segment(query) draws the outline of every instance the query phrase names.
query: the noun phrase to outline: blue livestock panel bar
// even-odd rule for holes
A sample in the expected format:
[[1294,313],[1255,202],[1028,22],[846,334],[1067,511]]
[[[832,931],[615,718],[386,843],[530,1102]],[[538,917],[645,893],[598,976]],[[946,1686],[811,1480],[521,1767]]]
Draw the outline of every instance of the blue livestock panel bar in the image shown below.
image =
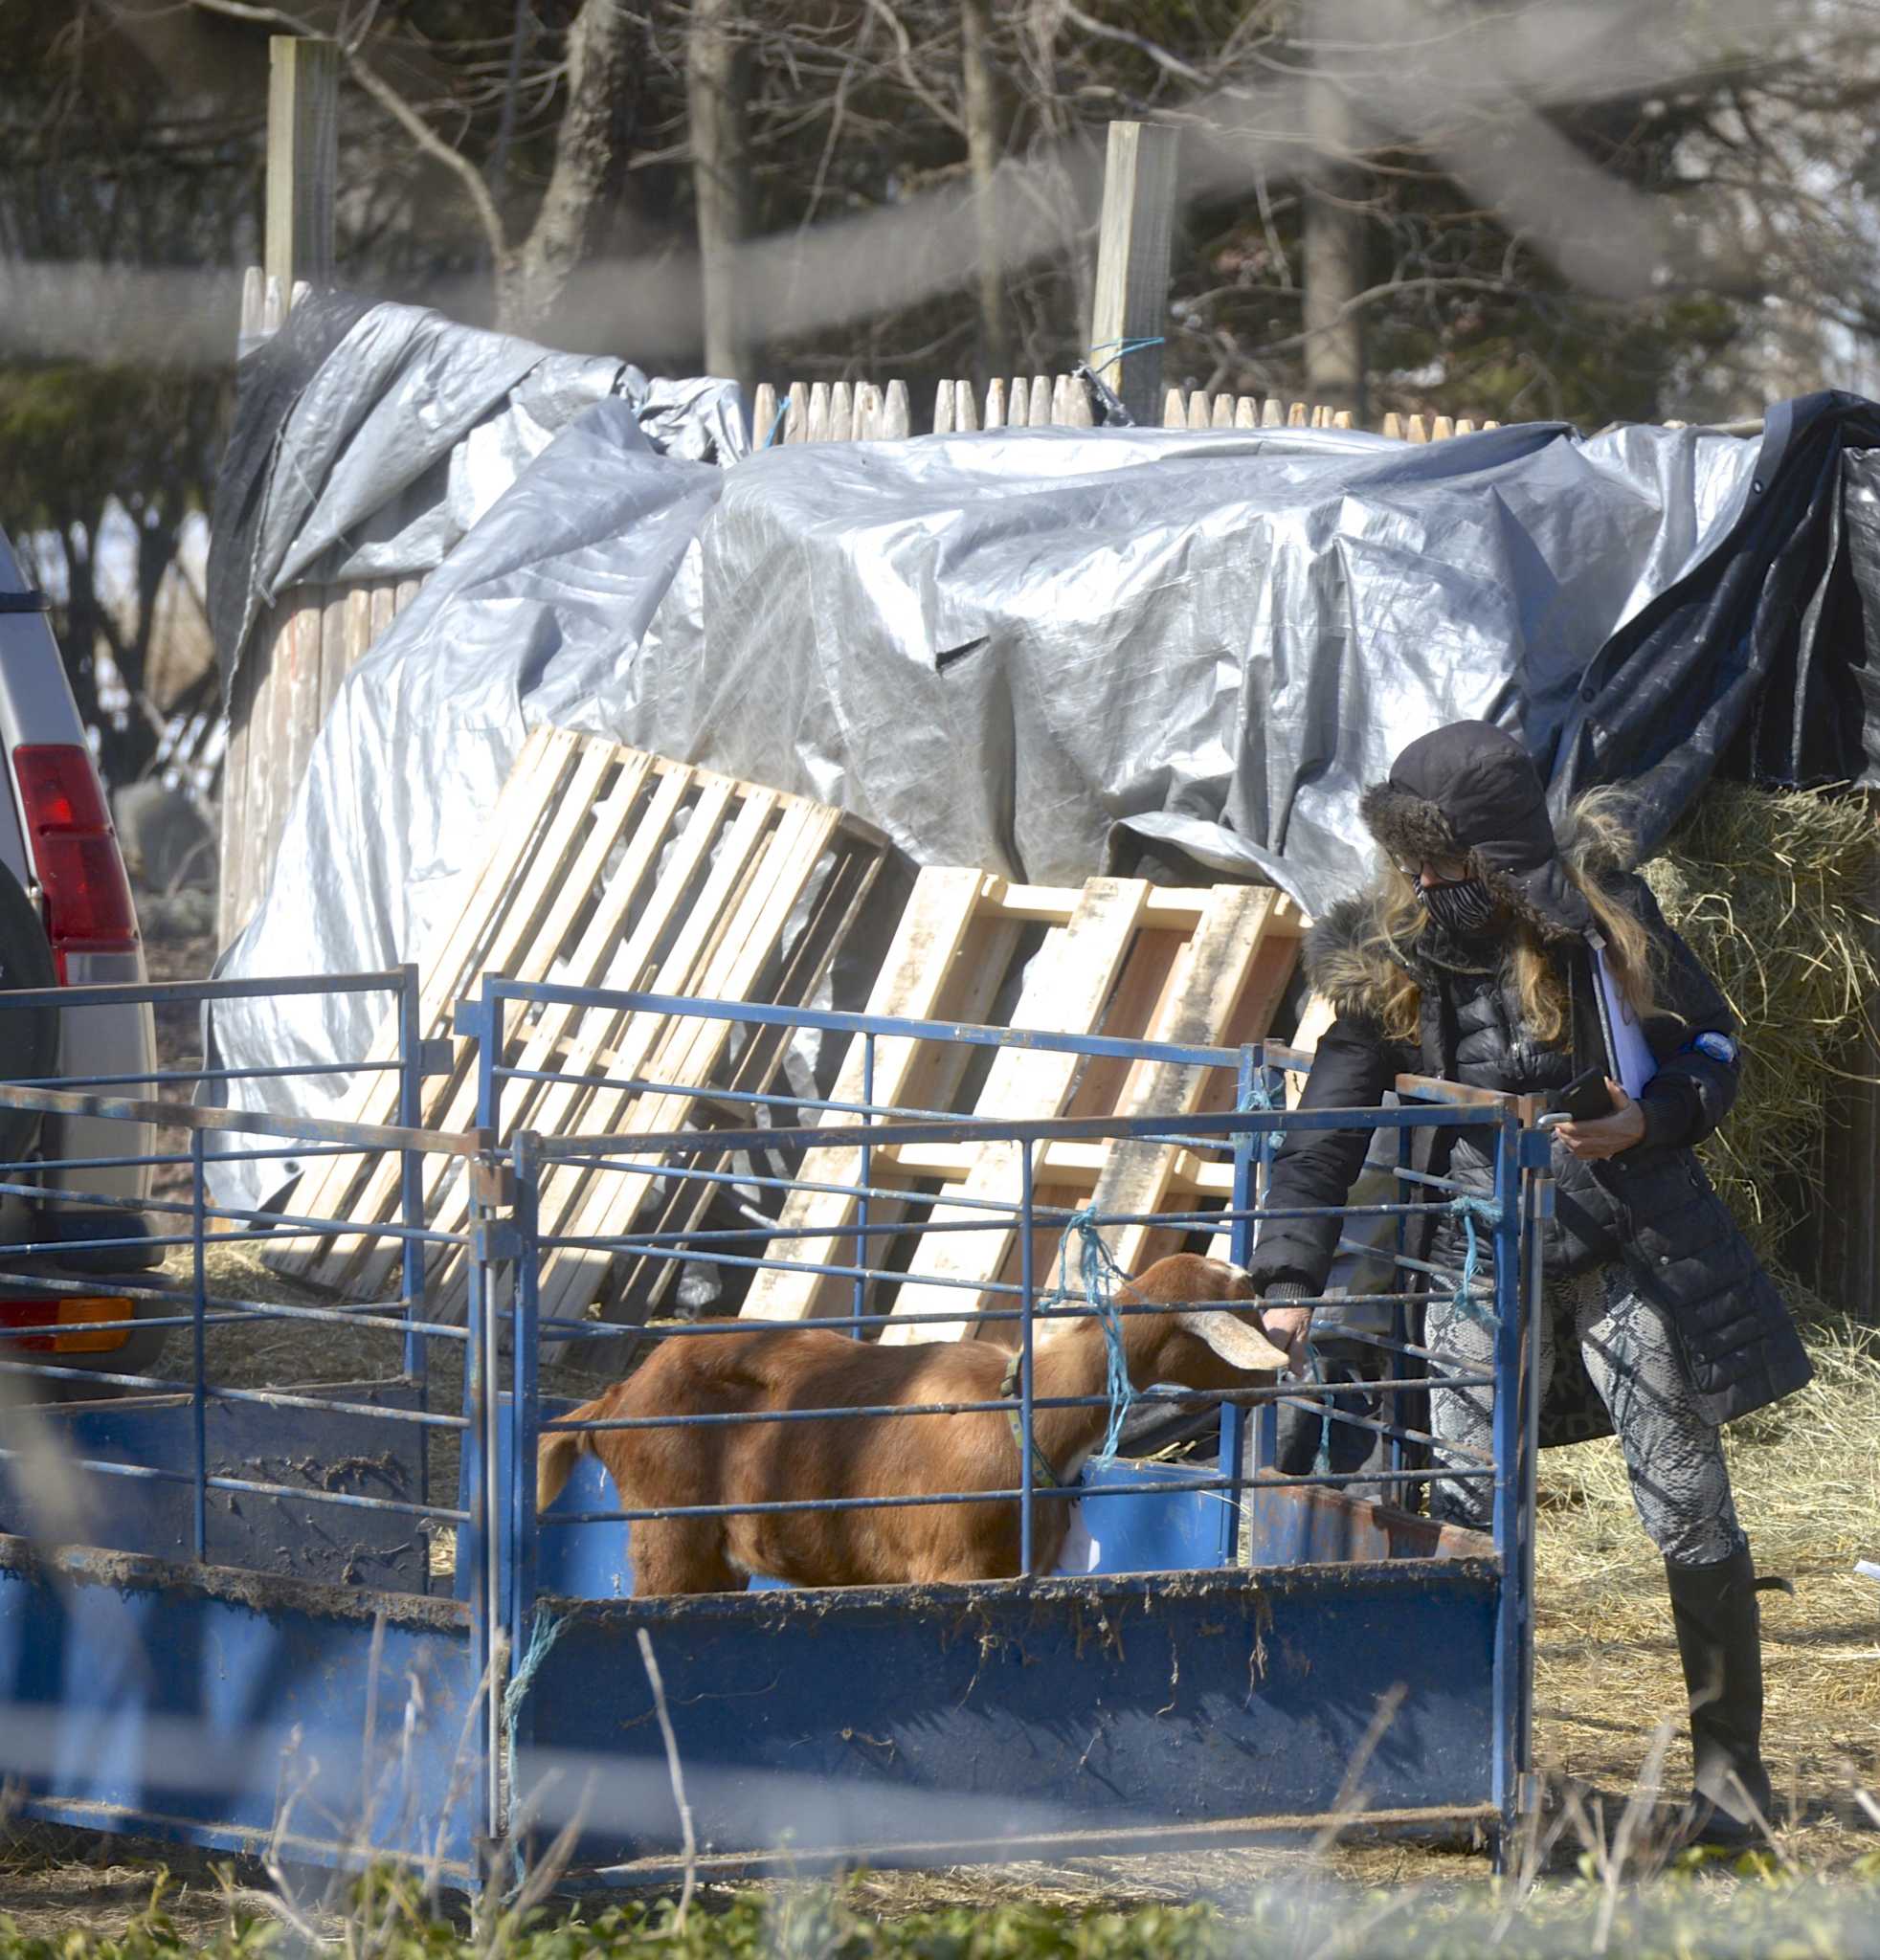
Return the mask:
[[[496,1474],[512,1492],[494,1580],[519,1672],[505,1740],[517,1751],[509,1827],[551,1832],[583,1789],[581,1862],[599,1876],[645,1877],[668,1862],[678,1842],[663,1752],[633,1639],[643,1629],[657,1649],[702,1845],[726,1872],[805,1856],[918,1860],[1134,1841],[1207,1841],[1329,1816],[1358,1779],[1370,1811],[1406,1822],[1514,1820],[1526,1760],[1533,1455],[1527,1252],[1544,1203],[1545,1142],[1514,1101],[1405,1078],[1393,1109],[1287,1111],[1283,1076],[1310,1058],[1278,1046],[1216,1050],[516,983],[490,976],[461,1015],[485,1044],[481,1128],[503,1138],[505,1021],[543,1003],[750,1023],[836,1042],[923,1039],[1219,1070],[1223,1092],[1184,1114],[987,1123],[950,1112],[710,1086],[711,1116],[655,1135],[509,1136],[515,1280],[509,1290],[512,1366]],[[1488,1139],[1496,1178],[1489,1197],[1402,1163],[1387,1201],[1338,1208],[1338,1230],[1375,1239],[1444,1214],[1462,1216],[1479,1252],[1460,1280],[1398,1245],[1390,1257],[1369,1416],[1318,1378],[1069,1396],[1040,1393],[1033,1358],[1063,1322],[1177,1310],[1116,1300],[1102,1243],[1130,1224],[1244,1258],[1270,1208],[1265,1176],[1283,1135],[1317,1129],[1472,1134]],[[962,1317],[1016,1354],[1003,1392],[974,1399],[562,1420],[541,1400],[537,1346],[620,1339],[620,1328],[543,1308],[536,1278],[569,1249],[713,1273],[727,1307],[766,1269],[837,1283],[841,1307],[789,1322],[860,1340],[931,1325],[950,1341]],[[848,1491],[647,1507],[584,1457],[560,1500],[536,1516],[528,1470],[545,1433],[716,1430],[727,1448],[749,1427],[1003,1414],[1019,1438],[1045,1409],[1122,1409],[1221,1410],[1216,1460],[1092,1462],[1064,1489],[1042,1478],[1023,1446],[999,1487]],[[1010,1576],[968,1583],[804,1587],[634,1599],[634,1525],[987,1503],[1013,1506],[1019,1541]],[[1158,1145],[1227,1169],[1153,1215],[1074,1210],[1045,1195],[1053,1148],[1086,1143]],[[613,1235],[549,1231],[537,1203],[547,1175],[570,1170],[727,1192],[742,1209],[734,1223],[702,1205],[683,1230],[630,1215]],[[1425,1287],[1464,1286],[1498,1328],[1492,1372],[1456,1371],[1410,1338]],[[1362,1472],[1278,1471],[1269,1418],[1280,1406],[1382,1441]],[[1016,1169],[997,1197],[890,1181],[931,1147],[1001,1147]],[[1494,1451],[1488,1458],[1439,1440],[1421,1414],[1432,1379],[1497,1393]],[[957,1280],[922,1262],[951,1234],[978,1231],[1017,1240],[998,1277]],[[1488,1489],[1489,1532],[1437,1526],[1413,1509],[1434,1476]],[[1052,1503],[1076,1504],[1091,1541],[1082,1565],[1039,1570],[1033,1526]],[[692,1344],[765,1332],[771,1323],[681,1317],[650,1323],[631,1338]],[[784,1224],[792,1196],[834,1190],[853,1201],[839,1231]],[[860,1173],[834,1187],[817,1169],[841,1149]],[[593,1737],[616,1737],[598,1793]],[[679,1096],[650,1063],[635,1088]],[[938,1310],[896,1312],[907,1287]]]
[[[32,1209],[55,1188],[60,1203],[145,1214],[158,1222],[142,1249],[159,1262],[104,1279],[60,1266],[74,1240],[31,1240],[0,1249],[0,1392],[10,1412],[0,1440],[0,1777],[17,1786],[24,1814],[101,1829],[157,1833],[216,1847],[345,1862],[388,1851],[464,1884],[498,1809],[486,1685],[496,1670],[488,1597],[434,1596],[432,1546],[462,1532],[476,1559],[497,1543],[493,1492],[468,1441],[495,1420],[480,1317],[461,1327],[432,1319],[424,1294],[425,1248],[441,1244],[414,1202],[428,1155],[476,1161],[479,1139],[416,1126],[424,1069],[415,969],[382,973],[15,992],[5,1004],[181,1006],[299,992],[379,995],[396,1036],[388,1058],[247,1071],[156,1070],[147,1076],[0,1082],[0,1106],[88,1118],[94,1154],[82,1160],[39,1153],[0,1167],[0,1194]],[[389,1152],[399,1161],[406,1205],[389,1229],[296,1212],[291,1195],[260,1209],[214,1201],[218,1165],[293,1166],[346,1155],[370,1165]],[[283,1240],[373,1229],[403,1248],[400,1287],[369,1302],[321,1303],[304,1287],[269,1287],[230,1250],[265,1254]],[[188,1090],[211,1080],[231,1103],[265,1080],[325,1076],[343,1083],[377,1069],[399,1074],[401,1126],[191,1105]],[[426,1356],[451,1345],[466,1350],[466,1407],[434,1408]],[[432,1447],[455,1443],[473,1460],[464,1499],[432,1502]],[[167,1171],[152,1192],[123,1196],[124,1172]],[[123,1131],[122,1148],[95,1149],[101,1123]],[[183,1149],[152,1147],[152,1129],[182,1132]]]

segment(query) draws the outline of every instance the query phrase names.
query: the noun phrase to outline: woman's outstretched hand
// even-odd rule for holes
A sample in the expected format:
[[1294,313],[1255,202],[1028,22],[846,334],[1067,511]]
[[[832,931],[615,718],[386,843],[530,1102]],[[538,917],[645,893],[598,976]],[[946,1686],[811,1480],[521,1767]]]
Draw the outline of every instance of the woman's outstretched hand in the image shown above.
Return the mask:
[[1611,1114],[1594,1119],[1559,1124],[1554,1133],[1568,1152],[1577,1158],[1590,1160],[1607,1159],[1634,1147],[1644,1139],[1645,1128],[1645,1113],[1620,1083],[1608,1078],[1606,1082],[1615,1105]]
[[1267,1340],[1287,1352],[1291,1375],[1303,1379],[1307,1365],[1307,1346],[1313,1309],[1309,1306],[1277,1304],[1262,1306],[1260,1314],[1263,1330]]

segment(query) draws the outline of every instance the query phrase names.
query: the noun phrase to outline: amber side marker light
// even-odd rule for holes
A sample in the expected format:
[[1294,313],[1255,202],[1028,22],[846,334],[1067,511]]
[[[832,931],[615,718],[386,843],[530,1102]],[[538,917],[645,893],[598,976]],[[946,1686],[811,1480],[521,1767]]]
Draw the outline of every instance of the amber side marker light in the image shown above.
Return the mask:
[[0,1299],[0,1352],[96,1353],[116,1350],[125,1343],[133,1316],[133,1301],[123,1296],[68,1296],[56,1299]]

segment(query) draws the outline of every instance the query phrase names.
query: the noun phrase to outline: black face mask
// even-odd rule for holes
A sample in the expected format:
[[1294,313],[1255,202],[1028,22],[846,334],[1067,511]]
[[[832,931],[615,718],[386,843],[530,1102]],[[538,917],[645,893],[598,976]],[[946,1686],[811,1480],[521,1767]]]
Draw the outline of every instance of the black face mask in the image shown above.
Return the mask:
[[1497,908],[1495,900],[1483,880],[1473,879],[1428,887],[1417,885],[1417,896],[1432,920],[1441,927],[1459,938],[1481,934],[1491,924]]

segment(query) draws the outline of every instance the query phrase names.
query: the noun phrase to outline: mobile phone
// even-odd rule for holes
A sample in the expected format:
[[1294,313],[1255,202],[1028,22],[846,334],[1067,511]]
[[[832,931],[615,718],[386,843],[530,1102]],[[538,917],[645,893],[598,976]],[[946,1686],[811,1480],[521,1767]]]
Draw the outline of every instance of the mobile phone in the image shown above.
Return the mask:
[[1548,1109],[1537,1121],[1550,1128],[1565,1121],[1589,1121],[1612,1113],[1614,1105],[1603,1069],[1595,1067],[1583,1072],[1549,1098]]

